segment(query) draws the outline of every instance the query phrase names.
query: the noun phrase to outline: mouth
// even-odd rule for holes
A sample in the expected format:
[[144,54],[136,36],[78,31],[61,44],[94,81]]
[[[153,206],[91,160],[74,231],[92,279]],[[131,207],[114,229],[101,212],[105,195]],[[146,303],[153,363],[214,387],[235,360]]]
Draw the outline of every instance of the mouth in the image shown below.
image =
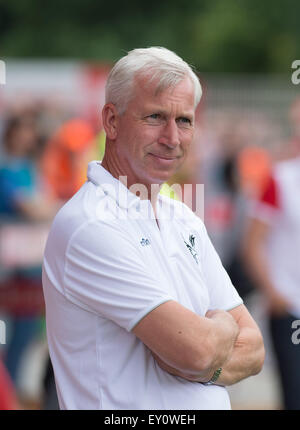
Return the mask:
[[162,160],[169,161],[173,161],[179,158],[179,156],[171,156],[173,157],[169,156],[156,154],[150,153],[148,154],[155,158]]

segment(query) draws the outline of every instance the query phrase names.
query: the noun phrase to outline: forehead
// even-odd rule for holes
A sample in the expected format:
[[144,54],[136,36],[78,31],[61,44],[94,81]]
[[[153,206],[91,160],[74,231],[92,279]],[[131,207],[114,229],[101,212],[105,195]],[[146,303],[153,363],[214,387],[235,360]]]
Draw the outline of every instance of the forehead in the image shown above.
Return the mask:
[[156,106],[169,105],[175,105],[184,107],[186,109],[194,111],[195,110],[194,105],[195,91],[193,83],[189,77],[185,78],[177,84],[163,89],[159,89],[159,81],[149,81],[149,77],[139,76],[134,79],[134,86],[132,104],[134,105],[138,104],[143,106],[150,105]]

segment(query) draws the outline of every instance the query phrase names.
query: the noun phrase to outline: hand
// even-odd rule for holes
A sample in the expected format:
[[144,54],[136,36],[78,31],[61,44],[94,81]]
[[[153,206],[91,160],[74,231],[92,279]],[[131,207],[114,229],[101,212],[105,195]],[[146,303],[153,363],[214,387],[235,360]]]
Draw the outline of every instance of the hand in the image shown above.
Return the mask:
[[223,310],[217,309],[213,310],[208,310],[205,315],[206,318],[214,319],[214,320],[219,322],[222,323],[222,328],[225,328],[224,325],[228,328],[227,329],[231,334],[234,339],[236,339],[239,333],[239,328],[235,320],[229,312]]
[[287,300],[281,294],[274,290],[266,296],[267,300],[267,306],[269,313],[275,316],[282,316],[287,314],[291,305],[291,303]]
[[216,326],[216,330],[218,331],[219,343],[217,349],[218,349],[215,362],[212,367],[216,369],[222,366],[230,359],[234,349],[235,343],[240,331],[239,327],[236,321],[230,313],[226,311],[217,309],[215,310],[207,310],[205,317],[213,320]]

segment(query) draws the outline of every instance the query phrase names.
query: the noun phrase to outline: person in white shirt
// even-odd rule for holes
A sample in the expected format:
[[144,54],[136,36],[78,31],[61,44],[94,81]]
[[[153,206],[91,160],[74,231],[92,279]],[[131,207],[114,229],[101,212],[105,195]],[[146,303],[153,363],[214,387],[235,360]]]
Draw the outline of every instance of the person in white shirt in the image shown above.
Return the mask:
[[95,161],[89,164],[87,182],[58,213],[51,228],[44,255],[43,277],[49,350],[54,370],[60,409],[231,409],[226,387],[260,371],[264,360],[264,347],[261,333],[233,286],[212,245],[201,220],[184,204],[159,194],[160,186],[178,170],[185,159],[194,134],[195,110],[201,96],[201,86],[190,66],[174,53],[164,48],[134,49],[116,63],[109,75],[106,87],[106,102],[102,114],[106,137],[106,149],[102,163]]
[[300,181],[300,154],[296,157],[278,162],[274,166],[265,186],[256,202],[252,206],[249,216],[249,227],[245,239],[245,255],[248,266],[255,281],[263,296],[267,309],[269,330],[275,356],[277,362],[282,391],[282,401],[284,409],[293,410],[300,410],[300,374],[299,370],[300,352],[295,329],[299,326],[300,312],[300,272],[299,263],[300,241],[300,201],[299,197]]

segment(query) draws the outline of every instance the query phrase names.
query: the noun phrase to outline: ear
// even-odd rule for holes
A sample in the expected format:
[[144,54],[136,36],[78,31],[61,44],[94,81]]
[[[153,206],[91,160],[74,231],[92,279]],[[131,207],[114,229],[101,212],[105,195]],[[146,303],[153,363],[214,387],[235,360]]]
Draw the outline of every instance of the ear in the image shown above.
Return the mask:
[[119,115],[118,113],[115,105],[111,103],[108,103],[104,105],[102,112],[102,117],[103,125],[107,138],[111,140],[115,140],[117,136],[118,124],[118,119]]

